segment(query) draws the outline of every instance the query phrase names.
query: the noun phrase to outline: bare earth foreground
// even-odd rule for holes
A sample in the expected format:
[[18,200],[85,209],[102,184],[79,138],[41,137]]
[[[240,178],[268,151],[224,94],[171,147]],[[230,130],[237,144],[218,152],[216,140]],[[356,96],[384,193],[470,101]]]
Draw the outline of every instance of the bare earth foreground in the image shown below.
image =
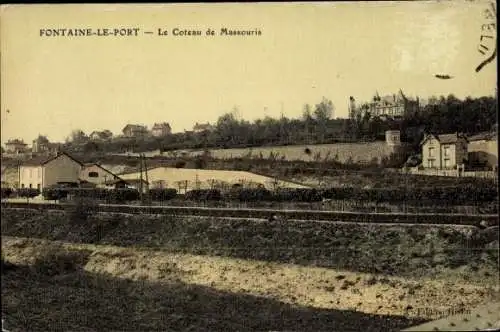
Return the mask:
[[290,221],[284,224],[252,220],[236,220],[163,216],[93,215],[84,223],[72,220],[71,213],[2,209],[2,256],[19,267],[2,272],[2,312],[10,331],[156,331],[163,330],[219,331],[252,330],[337,331],[395,331],[432,319],[467,310],[498,296],[498,241],[475,241],[477,234],[467,228],[304,223]]

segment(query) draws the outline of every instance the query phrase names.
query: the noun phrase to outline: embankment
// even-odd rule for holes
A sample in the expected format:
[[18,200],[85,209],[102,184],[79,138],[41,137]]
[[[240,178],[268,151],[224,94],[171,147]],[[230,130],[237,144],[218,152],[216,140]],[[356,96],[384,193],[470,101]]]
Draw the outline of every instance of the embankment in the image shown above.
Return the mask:
[[3,208],[1,212],[2,236],[29,237],[72,242],[144,248],[180,253],[229,257],[330,268],[360,272],[413,277],[435,276],[452,271],[465,279],[476,278],[482,282],[486,279],[497,277],[498,268],[498,227],[481,231],[475,228],[454,226],[381,225],[304,222],[295,221],[275,222],[252,219],[243,219],[150,215],[135,215],[100,213],[83,217],[74,211],[41,211]]

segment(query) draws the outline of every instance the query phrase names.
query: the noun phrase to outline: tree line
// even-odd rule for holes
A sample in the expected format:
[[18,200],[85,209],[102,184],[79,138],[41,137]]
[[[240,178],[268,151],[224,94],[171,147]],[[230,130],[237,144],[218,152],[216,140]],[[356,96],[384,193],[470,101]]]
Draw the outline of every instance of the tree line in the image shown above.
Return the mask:
[[97,152],[109,153],[128,152],[141,152],[154,150],[167,151],[184,149],[238,148],[280,145],[319,144],[384,140],[386,130],[401,130],[401,139],[417,146],[426,131],[438,134],[460,132],[471,135],[484,131],[491,131],[497,122],[496,97],[466,98],[462,101],[453,95],[429,98],[429,103],[413,113],[399,119],[385,119],[366,113],[362,117],[351,119],[333,118],[334,108],[332,101],[324,98],[314,106],[308,104],[304,105],[301,118],[290,118],[283,116],[279,118],[266,117],[252,122],[238,117],[237,108],[220,116],[211,131],[175,133],[164,137],[151,137],[147,136],[131,138],[120,137],[112,138],[102,141],[91,141],[82,130],[75,130],[68,141],[63,147],[69,150],[75,150],[86,153]]

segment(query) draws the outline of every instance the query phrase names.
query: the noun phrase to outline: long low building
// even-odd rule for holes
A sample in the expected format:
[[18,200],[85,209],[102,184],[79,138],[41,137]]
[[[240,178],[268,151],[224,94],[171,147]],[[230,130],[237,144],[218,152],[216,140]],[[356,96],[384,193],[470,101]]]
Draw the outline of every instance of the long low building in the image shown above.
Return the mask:
[[[203,189],[218,188],[223,189],[237,184],[248,187],[253,187],[262,186],[269,189],[273,189],[277,187],[288,188],[309,188],[306,186],[289,182],[277,180],[272,178],[244,171],[214,170],[184,169],[165,167],[160,167],[147,170],[147,179],[150,184],[150,188],[166,187],[178,189],[180,193],[194,189]],[[127,180],[133,180],[140,179],[141,172],[134,172],[136,173],[120,174],[120,178]],[[142,177],[146,180],[146,173],[142,172]]]

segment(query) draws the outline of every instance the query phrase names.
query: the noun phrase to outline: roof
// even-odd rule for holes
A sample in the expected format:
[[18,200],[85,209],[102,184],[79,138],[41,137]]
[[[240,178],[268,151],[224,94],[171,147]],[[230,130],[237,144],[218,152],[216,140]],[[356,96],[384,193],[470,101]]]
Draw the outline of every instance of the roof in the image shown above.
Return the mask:
[[422,145],[429,139],[427,138],[433,137],[437,139],[441,144],[452,144],[457,143],[459,138],[465,138],[465,137],[458,133],[454,133],[452,134],[439,134],[441,135],[430,134],[426,135],[422,141],[421,144]]
[[11,139],[13,140],[9,140],[6,144],[5,142],[5,145],[11,145],[15,144],[28,145],[21,140],[17,139]]
[[20,166],[42,166],[48,163],[53,160],[58,158],[63,155],[65,155],[77,163],[83,166],[83,164],[75,158],[64,152],[60,152],[55,156],[38,156],[27,160],[22,162]]
[[[118,179],[112,180],[110,180],[105,182],[105,184],[109,185],[110,184],[125,183],[131,185],[135,184],[140,183],[140,180],[138,179],[127,179],[125,180],[121,178]],[[148,184],[148,182],[144,179],[141,181],[146,184]]]
[[437,138],[440,142],[441,143],[446,144],[455,143],[458,141],[458,137],[459,138],[457,133],[453,133],[455,134],[442,134],[437,136]]
[[193,127],[194,130],[204,130],[211,129],[213,126],[212,125],[208,123],[202,124],[196,123]]
[[121,177],[115,174],[109,170],[100,165],[101,164],[95,163],[87,163],[83,165],[85,167],[96,166],[115,177],[115,179],[121,179]]
[[493,140],[497,138],[497,134],[492,132],[482,132],[475,135],[470,136],[468,139],[469,141],[488,140]]
[[170,124],[166,122],[162,122],[164,123],[155,123],[153,127],[151,128],[153,129],[170,128]]
[[124,131],[130,128],[130,129],[147,130],[146,126],[134,124],[128,124],[123,128],[123,132]]

